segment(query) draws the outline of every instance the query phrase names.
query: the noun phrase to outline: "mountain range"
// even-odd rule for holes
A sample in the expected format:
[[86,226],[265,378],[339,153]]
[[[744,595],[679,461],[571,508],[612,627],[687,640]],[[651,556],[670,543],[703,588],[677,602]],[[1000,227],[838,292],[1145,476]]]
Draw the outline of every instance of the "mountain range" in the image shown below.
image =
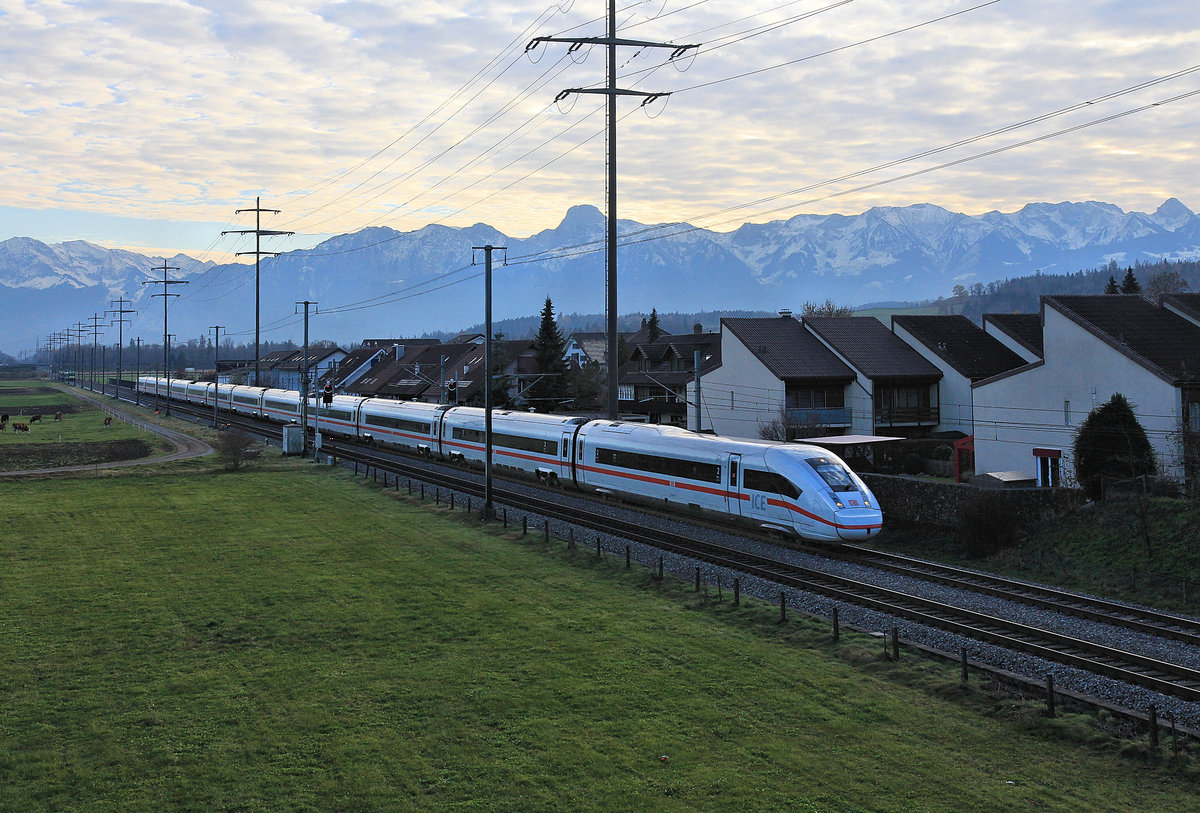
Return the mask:
[[[797,310],[808,300],[859,306],[881,301],[916,301],[950,295],[955,284],[974,285],[1035,272],[1065,273],[1108,263],[1200,258],[1200,217],[1173,197],[1152,213],[1130,212],[1104,202],[1031,203],[1012,213],[961,214],[930,204],[874,208],[857,215],[806,215],[718,233],[680,223],[649,225],[619,219],[619,311]],[[604,311],[604,215],[592,206],[574,206],[558,226],[524,238],[511,238],[482,223],[460,229],[435,224],[407,233],[380,226],[331,238],[311,249],[290,251],[260,263],[263,338],[300,340],[302,325],[293,302],[317,301],[309,335],[350,344],[368,336],[416,336],[429,331],[456,330],[483,322],[483,253],[472,248],[489,245],[505,248],[494,253],[493,314],[496,319],[535,314],[550,296],[558,313]],[[239,342],[254,338],[254,267],[200,262],[182,254],[163,259],[78,241],[50,245],[19,236],[0,243],[0,295],[9,318],[0,321],[0,347],[11,352],[32,348],[37,340],[113,308],[112,301],[123,296],[138,312],[123,332],[150,342],[162,341],[162,285],[141,284],[162,277],[153,267],[178,267],[169,277],[191,283],[171,287],[169,329],[182,340],[208,335],[208,326],[220,322]],[[116,343],[117,327],[108,327],[102,343]]]

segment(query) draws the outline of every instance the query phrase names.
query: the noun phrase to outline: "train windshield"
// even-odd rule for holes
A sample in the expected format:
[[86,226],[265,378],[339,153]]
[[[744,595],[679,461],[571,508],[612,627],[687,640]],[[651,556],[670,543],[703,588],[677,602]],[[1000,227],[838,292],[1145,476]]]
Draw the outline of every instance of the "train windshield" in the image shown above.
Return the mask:
[[830,488],[834,492],[858,491],[858,489],[849,472],[843,465],[829,458],[823,457],[807,458],[806,462],[811,466]]

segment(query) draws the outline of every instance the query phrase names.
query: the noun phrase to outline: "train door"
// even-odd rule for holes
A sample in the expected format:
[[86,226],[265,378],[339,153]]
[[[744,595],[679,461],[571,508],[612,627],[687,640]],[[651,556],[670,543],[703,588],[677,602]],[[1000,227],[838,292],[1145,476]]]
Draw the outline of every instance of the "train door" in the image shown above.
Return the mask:
[[570,481],[572,477],[572,460],[573,432],[563,432],[561,438],[559,449],[559,470],[558,475],[560,482],[564,483]]
[[742,512],[742,493],[740,485],[741,471],[741,454],[730,454],[725,470],[726,478],[726,508],[731,516],[740,516]]

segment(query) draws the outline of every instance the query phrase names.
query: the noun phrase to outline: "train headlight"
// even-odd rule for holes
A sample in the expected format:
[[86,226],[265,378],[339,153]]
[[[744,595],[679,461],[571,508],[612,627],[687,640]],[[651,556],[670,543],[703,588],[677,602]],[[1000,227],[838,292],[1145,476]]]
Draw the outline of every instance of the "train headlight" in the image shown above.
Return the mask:
[[837,497],[835,493],[831,491],[827,491],[827,494],[830,500],[835,506],[838,509],[844,509],[845,507],[842,501]]

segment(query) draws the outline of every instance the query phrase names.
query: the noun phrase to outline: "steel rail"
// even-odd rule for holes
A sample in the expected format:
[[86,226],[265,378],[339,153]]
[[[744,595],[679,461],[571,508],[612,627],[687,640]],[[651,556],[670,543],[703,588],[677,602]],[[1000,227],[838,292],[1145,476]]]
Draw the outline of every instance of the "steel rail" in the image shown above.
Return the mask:
[[[652,547],[732,569],[776,583],[990,643],[1195,702],[1200,700],[1200,671],[977,612],[871,585],[664,531],[648,532],[643,526],[572,507],[566,508],[555,501],[497,489],[495,499],[560,521],[629,539]],[[475,496],[482,496],[483,487],[466,478],[434,471],[340,440],[325,440],[325,450],[347,461],[420,479]],[[262,428],[244,416],[227,415],[231,424]]]

